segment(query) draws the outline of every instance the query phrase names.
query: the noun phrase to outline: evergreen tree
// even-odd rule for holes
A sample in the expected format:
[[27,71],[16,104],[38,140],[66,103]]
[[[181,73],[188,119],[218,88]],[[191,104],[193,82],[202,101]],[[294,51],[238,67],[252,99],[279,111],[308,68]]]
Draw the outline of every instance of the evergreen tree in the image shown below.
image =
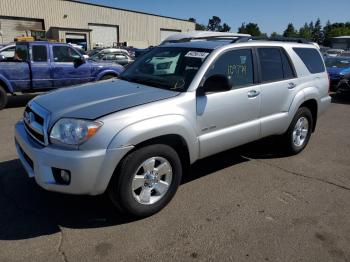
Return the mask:
[[286,29],[283,34],[284,37],[296,37],[298,36],[298,32],[295,29],[293,24],[291,23],[289,23]]
[[321,22],[319,18],[318,18],[312,31],[312,41],[313,41],[319,44],[323,44],[324,38],[324,34],[322,28]]
[[311,40],[312,38],[312,32],[308,24],[306,23],[305,22],[304,26],[299,29],[299,37],[303,38],[307,40]]

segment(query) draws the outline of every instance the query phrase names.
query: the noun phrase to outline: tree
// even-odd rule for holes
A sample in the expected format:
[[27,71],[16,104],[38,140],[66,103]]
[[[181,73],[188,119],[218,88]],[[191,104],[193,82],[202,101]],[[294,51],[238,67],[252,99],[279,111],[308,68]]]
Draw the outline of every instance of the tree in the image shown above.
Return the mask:
[[203,31],[206,30],[206,26],[202,24],[197,23],[196,19],[194,18],[189,18],[188,21],[195,23],[195,30],[199,31]]
[[270,37],[273,38],[280,37],[281,35],[276,32],[272,32],[274,33],[271,33]]
[[326,46],[330,46],[331,44],[331,37],[332,25],[330,21],[328,20],[325,27],[323,29],[324,34],[324,38],[323,45]]
[[320,19],[318,18],[312,31],[312,41],[313,41],[319,44],[323,44],[324,38],[324,33],[323,33]]
[[225,22],[222,26],[220,17],[216,16],[213,16],[210,20],[209,18],[207,29],[209,31],[226,32],[230,31],[231,29],[231,27],[226,23]]
[[298,32],[295,29],[293,24],[291,23],[289,23],[286,29],[283,34],[283,37],[296,37],[298,36]]
[[220,31],[222,28],[221,23],[221,19],[217,16],[213,16],[211,20],[210,18],[208,23],[207,30],[209,31]]
[[220,31],[221,32],[228,32],[232,29],[231,28],[228,24],[224,23]]
[[249,22],[251,23],[247,23],[249,24],[242,23],[241,27],[238,28],[238,33],[251,34],[249,35],[256,36],[261,36],[262,34],[258,25],[255,23]]
[[305,22],[304,26],[299,29],[299,37],[303,38],[307,40],[311,40],[312,38],[312,30],[311,30],[309,25],[306,23]]

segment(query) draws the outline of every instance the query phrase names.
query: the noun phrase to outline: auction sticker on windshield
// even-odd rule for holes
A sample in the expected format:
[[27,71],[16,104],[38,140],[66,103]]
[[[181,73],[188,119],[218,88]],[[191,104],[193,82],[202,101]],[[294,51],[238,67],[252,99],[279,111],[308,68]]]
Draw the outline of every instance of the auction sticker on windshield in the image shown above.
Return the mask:
[[197,58],[204,59],[210,54],[206,52],[190,51],[184,56],[186,57]]

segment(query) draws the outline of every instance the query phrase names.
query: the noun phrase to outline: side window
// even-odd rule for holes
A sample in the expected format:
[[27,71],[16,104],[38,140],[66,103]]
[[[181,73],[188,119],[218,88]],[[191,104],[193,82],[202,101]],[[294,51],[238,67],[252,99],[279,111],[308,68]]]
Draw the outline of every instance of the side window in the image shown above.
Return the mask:
[[7,58],[13,58],[15,53],[15,46],[11,47],[4,49],[1,53],[0,51],[0,55],[2,55],[6,57]]
[[254,71],[252,55],[252,51],[249,49],[241,49],[229,51],[223,54],[215,61],[206,74],[206,79],[211,76],[219,74],[221,75],[225,75],[228,77],[233,88],[237,88],[254,84]]
[[285,51],[283,50],[281,50],[282,60],[284,76],[285,79],[291,79],[296,77],[294,70],[291,64],[290,60],[287,55]]
[[32,53],[33,61],[36,62],[47,62],[47,47],[44,45],[33,45],[32,48]]
[[310,73],[314,74],[319,73],[325,72],[325,68],[323,60],[321,57],[320,53],[314,48],[293,48],[293,49],[301,59],[306,66]]
[[72,48],[67,46],[53,46],[53,51],[54,61],[57,62],[74,62],[74,60],[80,57],[79,53]]
[[123,60],[128,58],[124,55],[122,54],[116,54],[115,57],[116,60]]
[[282,63],[281,53],[279,48],[260,48],[259,47],[258,52],[260,63],[262,82],[267,82],[278,81],[284,79],[284,75]]
[[16,47],[14,56],[14,60],[19,61],[28,61],[28,49],[27,45],[20,44],[16,45]]

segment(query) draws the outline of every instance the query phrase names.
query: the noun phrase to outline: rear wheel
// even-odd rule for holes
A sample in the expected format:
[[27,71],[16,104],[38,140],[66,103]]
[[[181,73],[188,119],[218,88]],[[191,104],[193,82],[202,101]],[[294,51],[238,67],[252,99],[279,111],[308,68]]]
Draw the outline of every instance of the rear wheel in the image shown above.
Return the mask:
[[313,124],[313,120],[311,111],[307,107],[302,107],[298,109],[298,110],[293,119],[289,128],[284,136],[284,140],[288,154],[297,154],[301,152],[305,148],[308,143],[311,136]]
[[6,90],[1,86],[0,87],[0,110],[6,107],[8,100],[8,98]]
[[123,212],[136,216],[142,217],[149,216],[159,211],[166,206],[175,194],[180,183],[182,175],[182,167],[180,159],[176,151],[169,146],[161,144],[157,144],[144,147],[134,151],[122,160],[120,167],[116,171],[110,183],[108,191],[110,198],[117,208]]

